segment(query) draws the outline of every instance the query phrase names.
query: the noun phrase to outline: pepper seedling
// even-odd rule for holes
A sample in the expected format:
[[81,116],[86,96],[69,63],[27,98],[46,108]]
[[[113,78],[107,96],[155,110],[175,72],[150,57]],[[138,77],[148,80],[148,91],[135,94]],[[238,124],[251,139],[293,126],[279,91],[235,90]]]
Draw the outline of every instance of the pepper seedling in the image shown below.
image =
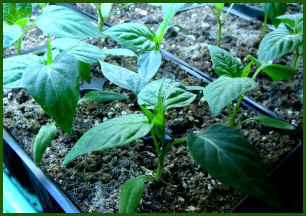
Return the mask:
[[195,94],[189,92],[186,87],[175,81],[167,79],[153,81],[146,85],[138,95],[138,103],[144,114],[131,114],[118,117],[108,120],[93,128],[88,131],[81,137],[68,154],[61,165],[66,165],[78,156],[95,151],[100,151],[121,146],[127,144],[147,135],[150,131],[152,135],[157,157],[159,157],[155,179],[150,176],[141,176],[127,181],[123,186],[120,194],[119,209],[119,213],[132,213],[136,209],[144,191],[144,179],[148,179],[151,183],[155,184],[161,181],[164,159],[169,149],[178,143],[187,142],[188,150],[193,158],[200,166],[214,177],[227,185],[236,189],[247,193],[272,205],[279,206],[278,199],[273,187],[256,151],[240,133],[237,129],[221,124],[217,124],[210,127],[202,133],[198,134],[189,133],[187,136],[171,141],[165,140],[166,126],[165,113],[172,108],[183,107],[193,102],[196,96]]
[[287,4],[285,3],[261,3],[261,7],[263,8],[264,12],[264,23],[262,33],[262,37],[264,37],[267,27],[268,18],[270,20],[276,29],[281,22],[279,19],[275,18],[285,13],[287,8]]
[[223,17],[223,18],[221,17],[224,5],[226,4],[224,3],[214,3],[215,8],[216,6],[216,12],[209,3],[207,5],[213,13],[215,16],[217,20],[218,24],[218,33],[217,42],[217,46],[220,47],[221,37],[222,26],[225,22],[227,16],[234,5],[234,3],[231,4],[226,13]]

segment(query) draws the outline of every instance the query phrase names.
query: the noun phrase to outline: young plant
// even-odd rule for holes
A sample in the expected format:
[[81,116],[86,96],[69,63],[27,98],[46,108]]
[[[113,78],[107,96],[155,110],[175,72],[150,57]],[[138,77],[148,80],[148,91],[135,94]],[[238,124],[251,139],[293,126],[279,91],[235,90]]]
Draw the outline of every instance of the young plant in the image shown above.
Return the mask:
[[267,27],[268,18],[270,20],[276,29],[281,22],[279,19],[275,18],[285,13],[286,11],[287,4],[285,3],[261,3],[261,7],[263,8],[264,12],[264,24],[262,32],[262,37],[264,37]]
[[4,32],[4,38],[3,42],[4,46],[4,49],[11,45],[17,40],[18,40],[17,50],[19,55],[21,54],[21,42],[24,35],[35,25],[45,33],[49,35],[61,38],[72,38],[77,39],[94,38],[98,38],[103,35],[97,30],[95,26],[91,24],[88,20],[79,14],[67,8],[62,6],[39,4],[42,8],[41,14],[22,32],[21,28],[25,26],[29,21],[32,16],[32,8],[36,7],[38,4],[24,3],[4,3],[3,8]]
[[[126,4],[115,11],[111,13],[113,3],[92,3],[92,5],[96,8],[98,15],[98,29],[102,34],[104,24],[108,18],[109,18],[120,11],[134,4],[135,3],[130,3]],[[102,38],[98,38],[98,45],[101,49],[102,45]]]
[[187,142],[188,150],[195,161],[198,164],[215,178],[227,185],[236,189],[247,193],[272,205],[279,206],[278,199],[273,187],[256,151],[240,133],[237,129],[221,124],[217,124],[210,127],[202,133],[198,134],[187,133],[187,136],[171,141],[165,140],[166,131],[165,126],[166,124],[165,113],[172,108],[183,107],[193,102],[196,96],[195,94],[188,92],[186,87],[179,83],[168,79],[164,79],[151,82],[144,87],[138,95],[138,103],[144,114],[131,114],[118,117],[106,121],[91,129],[82,136],[67,155],[62,165],[66,165],[78,156],[95,151],[100,151],[111,148],[122,146],[145,136],[150,132],[152,135],[158,161],[156,174],[154,178],[147,176],[141,176],[127,181],[123,186],[120,194],[119,213],[133,213],[137,207],[145,188],[144,178],[148,180],[154,185],[161,181],[164,159],[169,149],[177,143]]
[[[272,81],[278,81],[290,78],[294,75],[295,71],[289,67],[281,65],[268,63],[261,63],[256,59],[250,56],[249,57],[251,61],[245,68],[236,58],[226,51],[215,46],[207,45],[210,53],[213,65],[215,71],[220,77],[205,87],[204,92],[203,90],[205,100],[207,101],[213,115],[214,116],[218,115],[223,108],[228,107],[229,115],[228,125],[232,127],[237,127],[246,122],[251,120],[255,120],[264,125],[289,130],[293,130],[296,128],[285,122],[277,120],[267,116],[261,115],[236,123],[236,119],[239,108],[245,94],[258,86],[255,80],[258,74],[262,71],[264,72],[274,80]],[[248,76],[253,62],[257,67],[257,68],[251,79]],[[238,101],[234,107],[231,103],[238,97]]]
[[282,22],[277,29],[271,32],[264,37],[260,43],[258,53],[258,60],[263,63],[266,63],[282,56],[294,50],[296,51],[296,55],[292,67],[296,71],[297,64],[300,56],[303,51],[303,14],[295,14],[293,15],[284,15],[276,17],[276,19]]
[[220,47],[221,38],[221,34],[222,26],[225,22],[226,18],[228,14],[232,8],[234,4],[234,3],[231,4],[223,18],[221,17],[223,9],[225,3],[214,3],[214,4],[216,8],[216,12],[208,2],[208,6],[215,16],[217,20],[218,24],[218,31],[217,46]]

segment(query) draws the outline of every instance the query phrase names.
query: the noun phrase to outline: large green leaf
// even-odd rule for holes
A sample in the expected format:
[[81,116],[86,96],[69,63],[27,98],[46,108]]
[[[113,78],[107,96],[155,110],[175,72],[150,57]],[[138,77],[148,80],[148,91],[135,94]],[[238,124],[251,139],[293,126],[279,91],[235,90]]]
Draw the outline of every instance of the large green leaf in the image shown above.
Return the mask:
[[136,94],[138,94],[143,87],[142,81],[139,75],[136,73],[125,68],[118,66],[110,64],[100,61],[101,69],[103,74],[108,80],[122,88],[124,88],[132,91]]
[[128,49],[118,48],[114,49],[104,49],[103,51],[105,55],[117,55],[121,56],[134,57],[138,57],[134,52]]
[[59,54],[50,65],[36,64],[28,67],[23,74],[22,79],[24,86],[33,97],[37,103],[41,106],[48,115],[52,117],[60,128],[69,134],[72,134],[72,124],[79,96],[79,65],[77,61],[73,56],[65,54]]
[[173,80],[167,79],[156,80],[151,82],[144,87],[141,91],[138,96],[138,105],[144,106],[148,109],[153,109],[158,103],[158,97],[159,91],[162,85],[163,85],[161,92],[162,100],[164,107],[165,111],[171,109],[171,108],[182,107],[192,103],[196,96],[196,95],[187,91],[186,87],[179,83]]
[[244,68],[243,67],[233,55],[226,51],[218,47],[211,45],[207,45],[208,47],[215,72],[220,76],[225,75],[225,76],[234,77],[240,77],[243,72]]
[[145,84],[149,82],[155,75],[160,67],[161,63],[162,57],[159,51],[154,50],[152,51],[142,52],[139,57],[137,63],[138,72],[141,78],[144,82]]
[[91,74],[90,64],[85,63],[81,61],[78,61],[79,65],[79,69],[80,77],[88,83],[92,82],[91,81],[91,76],[90,72]]
[[33,55],[22,55],[13,57],[3,59],[3,88],[22,88],[24,87],[21,79],[24,72],[28,67],[34,64],[43,64],[43,58]]
[[57,130],[55,124],[56,123],[49,123],[51,124],[44,125],[39,131],[35,139],[33,150],[33,155],[35,164],[38,165],[42,159],[43,156],[47,148],[51,143],[54,138],[55,138]]
[[42,13],[38,18],[36,23],[39,28],[44,32],[51,35],[62,38],[71,38],[78,39],[93,38],[102,37],[102,35],[95,26],[90,23],[90,21],[78,13],[73,11],[72,10],[62,6],[51,5],[43,8]]
[[292,125],[286,122],[275,119],[268,116],[262,115],[257,115],[257,116],[247,119],[249,120],[253,120],[257,121],[261,124],[267,126],[281,129],[288,130],[295,130],[296,128]]
[[4,21],[11,25],[16,24],[20,26],[20,27],[24,27],[28,22],[32,15],[32,4],[30,3],[3,3],[3,21]]
[[293,69],[293,68],[282,65],[276,64],[268,64],[264,67],[263,67],[262,71],[266,73],[269,77],[271,77],[274,82],[284,80],[290,78],[291,78],[296,74],[296,70]]
[[221,76],[221,77],[211,83],[207,86],[205,87],[204,92],[204,96],[209,105],[210,108],[213,115],[214,116],[216,116],[222,109],[228,105],[235,99],[239,96],[244,94],[249,91],[257,87],[257,83],[251,79],[246,77],[244,78],[234,78],[223,76]]
[[274,188],[256,151],[244,136],[240,134],[239,130],[233,128],[222,124],[217,124],[210,127],[202,133],[196,135],[188,133],[187,140],[188,149],[193,158],[201,167],[215,178],[219,180],[223,183],[235,189],[246,193],[274,206],[279,206],[279,202]]
[[116,100],[126,100],[129,98],[125,96],[115,92],[100,90],[102,91],[91,91],[86,93],[79,101],[79,103],[85,101],[103,102],[111,101]]
[[272,22],[275,27],[278,27],[281,21],[275,17],[282,15],[286,12],[286,3],[261,3],[261,5],[264,11],[267,15],[268,17]]
[[22,35],[22,30],[20,26],[16,25],[9,25],[5,22],[3,22],[3,49],[5,49],[7,48],[17,41]]
[[93,45],[76,39],[68,38],[59,38],[61,39],[56,39],[51,42],[52,47],[53,47],[66,52],[68,54],[72,55],[78,60],[88,64],[94,64],[98,63],[99,60],[103,61],[106,57],[103,50]]
[[271,32],[264,37],[260,43],[258,53],[258,57],[259,61],[263,62],[267,62],[271,60],[273,60],[286,54],[290,52],[298,47],[302,44],[303,40],[302,36],[298,34],[292,35],[287,31],[286,31],[278,29],[276,30]]
[[99,151],[124,145],[129,143],[146,135],[150,131],[153,126],[144,115],[140,114],[130,114],[111,119],[104,122],[86,132],[78,141],[73,147],[69,153],[66,157],[62,165],[66,164],[77,157],[86,153],[94,151]]
[[155,37],[154,32],[150,31],[147,27],[139,24],[133,23],[125,23],[117,25],[116,25],[104,31],[104,34],[112,38],[125,47],[134,51],[150,51],[154,49],[155,48],[155,44],[154,37]]
[[299,34],[303,35],[303,14],[299,13],[301,14],[288,14],[276,17],[279,20],[286,24],[288,24],[287,27],[290,26],[289,29],[291,29],[296,33],[301,33]]
[[145,186],[144,182],[145,176],[142,176],[126,181],[123,186],[120,193],[119,208],[119,213],[133,213],[136,209],[138,205],[142,195],[144,191]]

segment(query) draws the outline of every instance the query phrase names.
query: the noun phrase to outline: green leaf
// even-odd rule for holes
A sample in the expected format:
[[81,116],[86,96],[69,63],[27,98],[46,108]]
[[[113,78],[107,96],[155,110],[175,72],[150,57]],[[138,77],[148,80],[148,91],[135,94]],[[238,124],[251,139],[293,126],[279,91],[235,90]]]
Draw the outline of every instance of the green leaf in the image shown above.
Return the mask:
[[277,120],[268,116],[264,115],[257,115],[257,116],[247,119],[249,120],[253,120],[257,121],[262,125],[263,125],[267,126],[281,129],[286,130],[295,130],[296,128],[292,125],[286,122],[279,120]]
[[241,78],[248,77],[249,74],[251,69],[252,63],[253,62],[249,62],[248,64],[244,69],[242,75],[241,73]]
[[261,3],[261,5],[264,11],[267,15],[268,17],[272,22],[275,27],[278,27],[281,21],[275,17],[282,15],[286,12],[286,3]]
[[116,100],[125,100],[129,99],[129,98],[125,96],[115,92],[100,90],[102,91],[91,91],[86,93],[79,101],[80,104],[82,102],[85,101],[104,102]]
[[215,116],[225,107],[233,101],[233,100],[251,90],[257,87],[257,83],[251,79],[246,77],[244,78],[234,78],[223,76],[221,76],[221,77],[211,83],[207,86],[205,87],[204,92],[204,96],[209,105],[210,108],[213,115],[214,116]]
[[27,24],[32,15],[32,4],[30,3],[3,3],[3,21],[4,21],[11,25],[17,24],[18,25],[22,28],[23,27]]
[[216,5],[217,13],[218,17],[220,17],[222,13],[224,5],[224,3],[214,3],[215,7]]
[[92,82],[91,81],[91,77],[90,73],[91,73],[90,65],[81,61],[78,61],[79,65],[79,67],[80,77],[86,81],[88,83]]
[[152,51],[142,52],[139,57],[137,63],[138,72],[140,76],[144,83],[145,84],[149,82],[155,75],[160,67],[162,58],[161,53],[158,51],[154,50]]
[[108,16],[112,8],[112,3],[101,3],[101,10],[100,8],[102,16],[104,18]]
[[51,64],[53,60],[52,55],[52,49],[50,41],[50,37],[48,35],[47,50],[47,58],[46,65],[50,65]]
[[142,81],[139,75],[136,73],[125,68],[118,66],[110,64],[100,61],[101,69],[104,76],[110,81],[118,86],[122,88],[127,89],[132,91],[137,95],[143,87]]
[[240,77],[243,72],[243,67],[233,55],[226,51],[222,49],[215,46],[209,45],[206,46],[208,47],[211,57],[211,58],[215,72],[220,76],[225,75],[233,78],[236,77]]
[[35,64],[27,68],[22,75],[22,79],[25,89],[31,94],[35,100],[44,110],[48,115],[52,117],[60,128],[69,134],[72,134],[72,124],[79,96],[79,65],[77,61],[73,56],[65,54],[59,54],[50,65]]
[[103,61],[106,57],[103,50],[93,45],[76,39],[68,38],[59,38],[61,39],[56,39],[51,42],[51,45],[56,48],[60,50],[64,51],[68,54],[72,55],[78,60],[88,64],[97,64],[99,60]]
[[239,130],[233,128],[222,124],[217,124],[210,127],[202,133],[197,135],[191,134],[187,134],[187,141],[188,149],[194,160],[206,171],[223,183],[235,189],[246,193],[271,205],[280,206],[279,201],[274,188],[263,165],[257,152],[243,135],[240,134]]
[[33,55],[19,55],[21,56],[16,56],[8,58],[3,59],[3,88],[24,88],[23,84],[21,79],[24,72],[28,67],[34,64],[43,64],[43,59],[40,57]]
[[140,106],[141,109],[145,115],[150,121],[150,122],[153,121],[154,117],[154,115],[151,111],[147,109],[143,106]]
[[138,105],[144,106],[148,109],[154,109],[154,107],[158,105],[158,94],[162,84],[164,85],[161,91],[162,101],[165,111],[174,108],[179,107],[183,107],[193,102],[196,97],[196,95],[187,91],[186,87],[179,83],[173,80],[167,79],[164,82],[164,78],[159,80],[156,80],[151,82],[144,87],[138,95]]
[[52,141],[56,136],[57,130],[55,124],[56,123],[49,123],[51,124],[44,125],[39,131],[35,139],[33,150],[33,155],[35,164],[38,165],[42,159],[43,156],[47,148],[51,143]]
[[112,38],[125,47],[134,51],[150,51],[154,49],[155,47],[155,43],[154,38],[155,36],[146,26],[135,23],[124,23],[122,24],[116,25],[104,31],[104,34]]
[[23,34],[22,31],[21,27],[17,25],[8,25],[7,23],[3,22],[3,49],[5,49],[7,48],[16,42],[22,35]]
[[293,29],[295,33],[301,32],[303,34],[302,30],[303,28],[303,14],[299,13],[301,14],[288,14],[276,17],[278,20],[289,25]]
[[126,181],[123,186],[120,193],[119,208],[119,213],[133,213],[136,209],[138,205],[144,191],[145,186],[144,182],[145,176],[141,176],[136,178]]
[[72,10],[62,6],[51,5],[43,8],[42,13],[38,18],[36,25],[44,32],[51,35],[62,38],[71,38],[78,39],[93,38],[102,37],[102,35],[95,26],[90,23],[90,21],[78,13],[73,11]]
[[78,141],[73,147],[69,153],[66,157],[62,165],[65,165],[77,157],[86,153],[96,151],[101,151],[106,149],[113,148],[127,144],[148,134],[153,126],[144,115],[140,114],[130,114],[111,119],[104,122],[96,126],[85,133]]
[[282,56],[290,52],[298,47],[302,44],[303,40],[302,36],[298,34],[294,35],[289,34],[289,32],[278,29],[276,30],[271,32],[264,37],[260,43],[258,53],[258,57],[259,61],[264,62],[264,63]]
[[138,57],[134,52],[128,49],[117,48],[115,49],[103,49],[104,54],[107,55],[117,55],[121,56],[134,57]]
[[296,70],[293,69],[293,68],[282,65],[276,64],[268,64],[261,70],[264,72],[275,82],[291,78],[296,74]]

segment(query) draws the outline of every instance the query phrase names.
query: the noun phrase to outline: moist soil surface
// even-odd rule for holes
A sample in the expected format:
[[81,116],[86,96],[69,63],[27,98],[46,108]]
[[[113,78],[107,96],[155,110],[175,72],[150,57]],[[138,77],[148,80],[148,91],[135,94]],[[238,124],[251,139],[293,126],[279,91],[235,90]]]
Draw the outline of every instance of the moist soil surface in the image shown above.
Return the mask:
[[[69,151],[79,138],[91,128],[108,119],[123,115],[135,113],[141,113],[135,96],[129,91],[120,88],[107,81],[103,89],[117,92],[130,97],[127,101],[100,103],[85,101],[78,106],[73,126],[73,133],[70,137],[59,129],[55,139],[47,150],[41,163],[40,167],[64,192],[78,207],[83,212],[118,212],[118,205],[120,190],[126,180],[143,175],[155,176],[157,167],[157,158],[154,146],[151,140],[140,139],[130,144],[121,147],[100,152],[94,152],[79,157],[65,167],[60,166]],[[246,195],[233,190],[212,177],[195,163],[189,154],[185,143],[174,145],[165,158],[162,183],[155,185],[148,182],[140,204],[135,212],[228,212]],[[215,77],[208,51],[202,44],[216,44],[216,33],[217,25],[214,18],[207,7],[201,7],[181,13],[174,18],[174,23],[179,23],[192,34],[188,35],[176,29],[168,31],[163,44],[164,48],[194,66]],[[29,94],[24,89],[4,90],[3,97],[3,125],[14,137],[32,158],[34,139],[40,128],[51,120]],[[249,96],[292,123],[302,126],[302,69],[303,65],[301,56],[297,74],[293,84],[290,88],[287,81],[274,83],[264,74],[258,77],[259,88],[252,92]],[[240,128],[241,132],[258,151],[267,170],[271,170],[299,141],[292,134],[275,129],[261,126],[253,122],[248,122]],[[226,123],[228,116],[227,109],[223,110],[217,117],[213,118],[207,104],[200,101],[201,94],[197,92],[197,98],[193,103],[183,108],[170,109],[166,115],[167,134],[172,138],[180,138],[190,132],[199,133],[216,123]],[[258,20],[245,21],[235,16],[229,15],[223,29],[221,46],[230,51],[245,64],[247,53],[256,56],[262,24]],[[160,69],[154,80],[167,76],[186,85],[207,85],[190,75],[177,65],[164,59]],[[141,18],[145,13],[135,14],[137,8],[153,15],[142,21],[154,29],[161,21],[160,10],[145,4],[136,4],[135,8],[121,14],[117,20],[129,20]],[[109,56],[105,61],[137,71],[137,59],[114,56]],[[37,38],[35,43],[29,42],[26,37],[23,43],[25,47],[33,48],[40,42],[42,33],[34,28],[31,37]],[[238,117],[239,121],[257,114],[241,107]],[[103,78],[99,65],[91,65],[92,77]],[[287,55],[276,62],[291,65],[293,56]],[[104,41],[104,45],[108,48],[121,47],[109,38]],[[6,51],[6,55],[14,53],[12,49]],[[89,40],[95,45],[97,40]]]

